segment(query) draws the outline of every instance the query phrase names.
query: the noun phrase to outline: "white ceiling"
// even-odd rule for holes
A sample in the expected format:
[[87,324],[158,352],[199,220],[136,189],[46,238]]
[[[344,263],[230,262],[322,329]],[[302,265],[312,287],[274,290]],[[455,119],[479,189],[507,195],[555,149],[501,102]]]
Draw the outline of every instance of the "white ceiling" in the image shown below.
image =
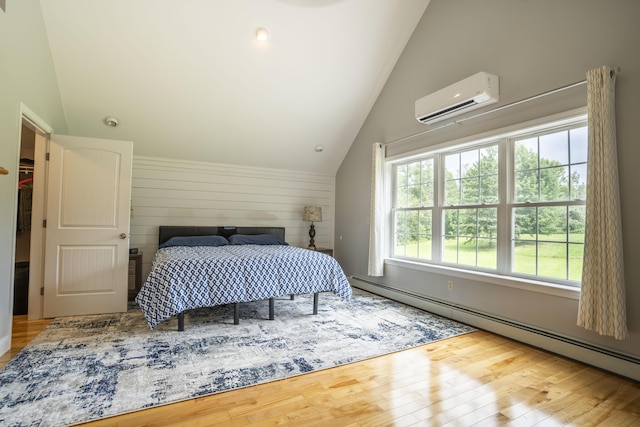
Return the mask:
[[[40,0],[67,122],[68,134],[134,141],[134,155],[254,166],[335,174],[430,0],[46,0]],[[272,38],[266,43],[260,43],[253,38],[257,27],[268,27]],[[108,129],[102,122],[106,116],[118,117],[120,126]],[[313,150],[318,144],[325,148],[320,154]]]

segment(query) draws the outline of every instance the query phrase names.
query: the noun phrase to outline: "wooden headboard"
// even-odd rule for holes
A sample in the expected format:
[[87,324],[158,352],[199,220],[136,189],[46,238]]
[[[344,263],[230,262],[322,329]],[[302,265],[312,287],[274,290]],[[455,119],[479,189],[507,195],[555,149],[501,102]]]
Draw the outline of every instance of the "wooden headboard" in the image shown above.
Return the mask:
[[285,241],[285,227],[246,227],[224,226],[159,226],[159,238],[158,243],[162,244],[172,237],[179,236],[191,236],[220,235],[226,237],[235,234],[245,234],[249,235],[264,234],[272,234]]

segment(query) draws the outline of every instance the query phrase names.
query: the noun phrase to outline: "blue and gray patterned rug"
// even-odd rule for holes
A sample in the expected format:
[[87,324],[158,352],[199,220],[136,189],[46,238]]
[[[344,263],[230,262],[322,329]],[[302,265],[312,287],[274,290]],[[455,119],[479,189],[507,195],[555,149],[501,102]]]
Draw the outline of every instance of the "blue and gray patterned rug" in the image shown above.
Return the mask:
[[66,426],[155,406],[294,376],[390,353],[473,331],[471,327],[355,289],[352,301],[343,301],[329,292],[320,294],[319,315],[312,315],[312,297],[308,295],[297,296],[294,301],[284,298],[275,301],[276,319],[268,321],[268,301],[242,304],[240,325],[233,325],[233,307],[229,306],[194,310],[185,315],[185,332],[177,332],[177,319],[171,319],[150,331],[139,308],[132,306],[125,314],[65,317],[56,319],[0,372],[0,426]]

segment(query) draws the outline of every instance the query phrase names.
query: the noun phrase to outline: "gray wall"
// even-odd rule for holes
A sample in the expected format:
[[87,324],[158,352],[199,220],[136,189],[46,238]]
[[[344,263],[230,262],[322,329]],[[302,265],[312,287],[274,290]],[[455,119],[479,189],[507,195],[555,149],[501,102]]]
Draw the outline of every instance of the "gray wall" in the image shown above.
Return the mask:
[[13,272],[13,250],[16,234],[15,222],[16,214],[20,129],[20,104],[23,103],[59,133],[65,133],[66,127],[52,61],[46,36],[39,2],[35,0],[9,0],[6,5],[6,13],[0,10],[0,165],[9,171],[9,175],[0,175],[0,354],[7,350],[11,335]]
[[[501,95],[499,104],[494,104],[486,109],[509,103],[584,79],[588,70],[604,65],[622,69],[617,77],[616,98],[619,166],[624,234],[625,268],[628,319],[630,338],[625,342],[603,337],[575,326],[578,302],[575,298],[540,293],[455,277],[455,292],[446,292],[448,276],[395,266],[385,266],[385,277],[369,279],[389,286],[456,304],[607,348],[640,357],[640,263],[636,260],[640,252],[640,227],[634,224],[640,207],[637,185],[640,180],[640,168],[636,163],[640,157],[640,103],[640,58],[638,54],[640,2],[633,0],[536,0],[432,0],[364,125],[339,170],[336,180],[336,254],[347,274],[366,278],[369,226],[371,147],[373,142],[389,142],[428,129],[414,120],[414,100],[482,70],[500,76]],[[518,107],[391,145],[389,150],[397,153],[491,130],[569,109],[586,105],[586,85],[519,106]]]

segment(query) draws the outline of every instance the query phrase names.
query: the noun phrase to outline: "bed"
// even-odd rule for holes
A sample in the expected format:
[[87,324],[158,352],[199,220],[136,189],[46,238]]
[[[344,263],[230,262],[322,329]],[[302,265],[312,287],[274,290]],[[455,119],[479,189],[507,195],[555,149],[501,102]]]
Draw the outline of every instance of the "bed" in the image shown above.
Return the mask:
[[313,315],[318,313],[318,293],[330,291],[345,299],[351,298],[351,287],[340,266],[334,258],[323,253],[288,245],[284,238],[285,229],[281,227],[218,227],[196,226],[159,226],[159,248],[154,257],[150,273],[136,297],[136,301],[141,309],[151,329],[173,316],[178,317],[178,330],[184,330],[184,313],[190,309],[234,304],[234,324],[239,324],[239,303],[264,300],[269,301],[269,319],[274,319],[274,301],[276,297],[313,294]]

